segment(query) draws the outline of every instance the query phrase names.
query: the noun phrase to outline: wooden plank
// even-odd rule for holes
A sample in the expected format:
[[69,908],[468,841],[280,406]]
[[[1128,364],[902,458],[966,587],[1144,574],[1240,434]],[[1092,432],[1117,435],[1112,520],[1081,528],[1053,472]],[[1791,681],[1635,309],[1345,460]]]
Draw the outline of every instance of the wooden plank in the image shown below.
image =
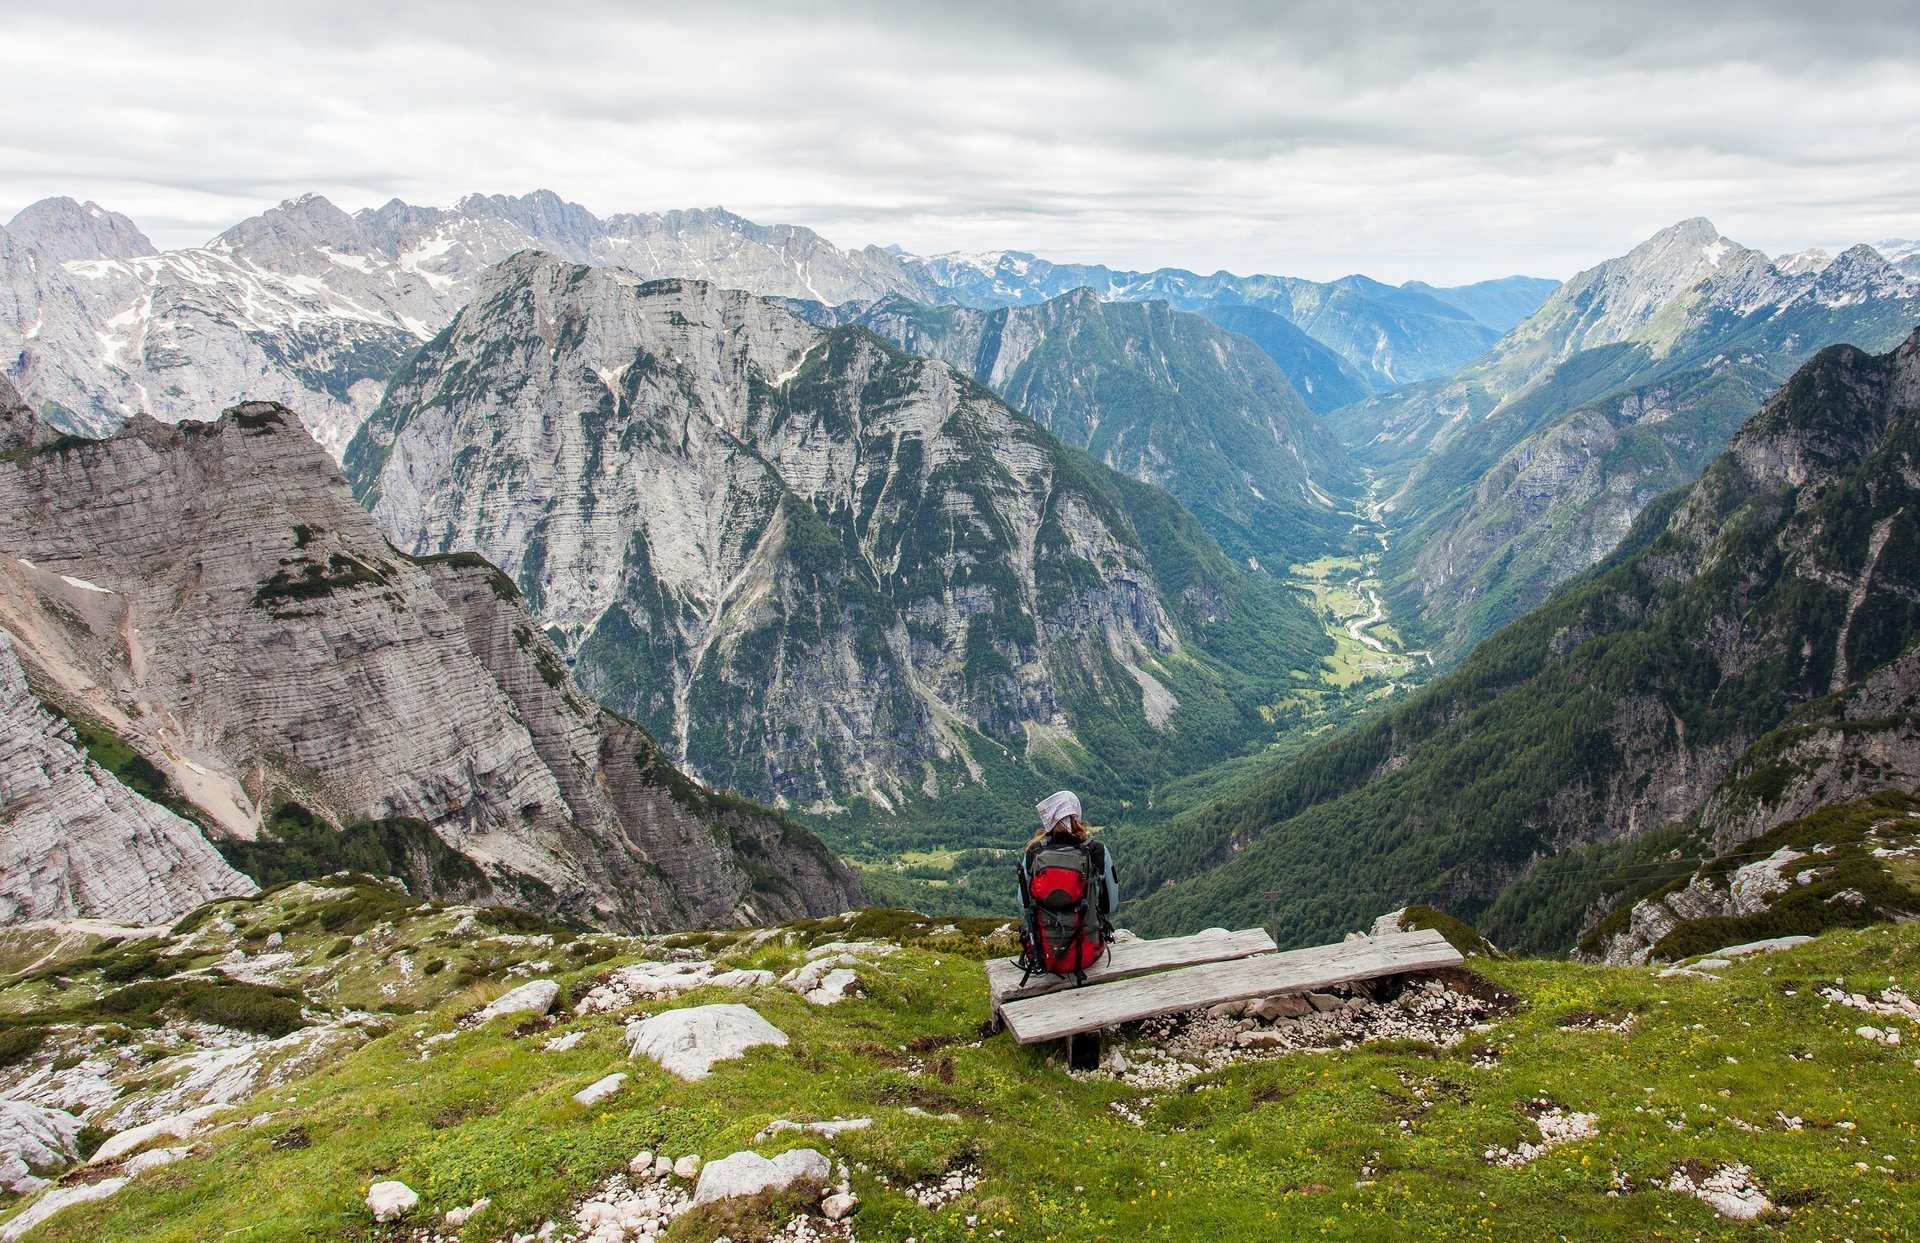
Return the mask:
[[1463,958],[1438,932],[1422,930],[1376,936],[1337,944],[1187,967],[1008,1002],[1000,1008],[1002,1017],[1018,1043],[1029,1044],[1175,1012],[1278,994],[1304,992],[1348,982],[1461,965]]
[[[1278,946],[1263,928],[1234,931],[1211,929],[1190,936],[1157,940],[1139,940],[1113,945],[1109,954],[1086,972],[1087,983],[1125,978],[1177,966],[1194,965],[1274,952]],[[1021,984],[1022,972],[1013,958],[989,960],[986,969],[992,1003],[997,1006],[1014,999],[1045,994],[1073,984],[1071,980],[1049,975],[1034,975],[1023,988]]]

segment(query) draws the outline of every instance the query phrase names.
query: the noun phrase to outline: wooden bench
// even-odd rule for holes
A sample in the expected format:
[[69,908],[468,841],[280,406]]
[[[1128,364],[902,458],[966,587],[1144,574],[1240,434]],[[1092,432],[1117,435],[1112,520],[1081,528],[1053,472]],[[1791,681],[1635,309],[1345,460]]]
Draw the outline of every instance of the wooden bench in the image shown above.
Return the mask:
[[[1178,967],[1240,958],[1276,951],[1277,945],[1263,929],[1232,931],[1215,928],[1188,936],[1156,940],[1133,940],[1114,944],[1100,962],[1085,972],[1087,985]],[[1073,980],[1046,973],[1034,974],[1022,985],[1023,972],[1014,958],[990,960],[986,965],[991,1001],[996,1011],[1008,1001],[1052,992],[1073,986]]]
[[[1216,931],[1166,942],[1130,942],[1129,963],[1159,962],[1163,969],[1145,966],[1110,971],[1080,987],[1014,990],[1017,994],[993,1001],[998,1016],[1020,1045],[1065,1038],[1165,1014],[1280,994],[1297,993],[1390,976],[1460,966],[1465,959],[1437,932],[1426,930],[1386,934],[1277,954],[1264,933],[1225,933]],[[1254,945],[1256,934],[1266,946],[1228,957],[1226,938],[1240,938],[1235,944]],[[1196,952],[1214,954],[1214,960],[1180,958],[1181,942],[1197,942]],[[997,961],[988,965],[989,983],[1009,978]],[[1016,967],[1009,979],[1017,986],[1020,975]]]

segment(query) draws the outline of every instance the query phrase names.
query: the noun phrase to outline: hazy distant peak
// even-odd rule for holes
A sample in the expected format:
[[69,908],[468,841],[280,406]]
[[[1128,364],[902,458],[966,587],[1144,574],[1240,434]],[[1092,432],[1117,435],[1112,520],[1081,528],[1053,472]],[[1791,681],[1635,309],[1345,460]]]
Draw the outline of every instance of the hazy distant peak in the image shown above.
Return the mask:
[[320,194],[309,193],[282,202],[275,207],[238,224],[216,237],[210,245],[231,250],[268,248],[272,249],[320,247],[346,251],[361,250],[366,244],[358,221]]
[[159,252],[131,219],[89,201],[83,204],[67,196],[45,198],[26,207],[7,224],[8,233],[59,262],[107,258],[127,259],[149,256]]
[[1833,261],[1833,256],[1824,249],[1815,247],[1779,256],[1774,261],[1774,265],[1782,274],[1797,275],[1822,271]]

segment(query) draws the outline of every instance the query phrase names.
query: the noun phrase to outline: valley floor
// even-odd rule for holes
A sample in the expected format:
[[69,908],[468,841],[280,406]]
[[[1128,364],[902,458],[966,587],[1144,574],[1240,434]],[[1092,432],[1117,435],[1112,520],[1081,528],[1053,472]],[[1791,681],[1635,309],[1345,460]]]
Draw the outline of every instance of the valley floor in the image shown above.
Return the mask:
[[[110,1198],[64,1209],[26,1235],[31,1240],[645,1238],[618,1225],[615,1209],[686,1201],[686,1184],[635,1177],[626,1191],[627,1162],[641,1151],[708,1159],[813,1147],[845,1167],[860,1207],[845,1224],[810,1216],[818,1194],[760,1207],[761,1225],[784,1236],[922,1241],[997,1239],[1909,1238],[1920,1228],[1920,1014],[1900,991],[1920,975],[1920,925],[1833,933],[1803,947],[1678,974],[1541,961],[1472,960],[1477,973],[1274,1024],[1206,1015],[1135,1027],[1108,1043],[1121,1056],[1093,1074],[1071,1074],[1051,1052],[989,1035],[981,957],[1007,951],[1006,931],[882,911],[762,931],[642,939],[509,929],[488,923],[488,913],[416,906],[370,887],[284,890],[252,902],[225,902],[189,932],[146,943],[131,967],[122,948],[0,990],[7,1032],[63,1008],[68,1018],[0,1074],[0,1096],[71,1106],[118,1128],[202,1099],[227,1104],[189,1138],[158,1137],[175,1160],[130,1174],[128,1154],[65,1174],[68,1186],[132,1177]],[[749,1004],[790,1038],[684,1084],[644,1057],[629,1057],[626,1028],[639,1015],[716,1002]],[[178,1016],[148,984],[107,983],[136,971],[234,972],[298,994],[307,1009],[297,1032],[267,1039]],[[777,977],[846,952],[859,984],[830,1006],[781,985]],[[475,1020],[481,1004],[532,976],[562,987],[553,1015]],[[754,1214],[680,1216],[664,1226],[664,1238],[752,1237]],[[365,1203],[369,1185],[403,1181],[421,1196],[409,1217],[375,1226]],[[767,1128],[777,1120],[873,1119],[834,1136]],[[118,989],[148,987],[145,1013],[100,1017]],[[226,1057],[224,1080],[205,1071],[204,1041],[260,1051]],[[615,1071],[629,1077],[590,1107],[573,1095]],[[691,990],[647,997],[645,984],[682,972]],[[702,986],[712,969],[740,967],[775,973]],[[491,1204],[454,1230],[442,1216],[485,1197]]]

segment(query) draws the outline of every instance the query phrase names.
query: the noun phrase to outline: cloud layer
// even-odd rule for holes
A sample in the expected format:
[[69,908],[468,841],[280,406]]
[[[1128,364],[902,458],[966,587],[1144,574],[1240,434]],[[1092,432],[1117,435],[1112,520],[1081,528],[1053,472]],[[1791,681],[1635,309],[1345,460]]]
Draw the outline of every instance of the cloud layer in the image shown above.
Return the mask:
[[316,189],[346,207],[548,187],[603,214],[719,204],[758,220],[808,224],[842,245],[898,243],[916,251],[1009,248],[1109,264],[1462,281],[1520,271],[1563,277],[1686,215],[1706,214],[1738,240],[1778,251],[1920,233],[1920,27],[1905,5],[1615,3],[1582,7],[1500,3],[839,4],[569,5],[335,2],[322,5],[102,4],[9,17],[14,73],[0,111],[0,212],[61,192],[128,212],[163,245],[193,244],[280,199]]

